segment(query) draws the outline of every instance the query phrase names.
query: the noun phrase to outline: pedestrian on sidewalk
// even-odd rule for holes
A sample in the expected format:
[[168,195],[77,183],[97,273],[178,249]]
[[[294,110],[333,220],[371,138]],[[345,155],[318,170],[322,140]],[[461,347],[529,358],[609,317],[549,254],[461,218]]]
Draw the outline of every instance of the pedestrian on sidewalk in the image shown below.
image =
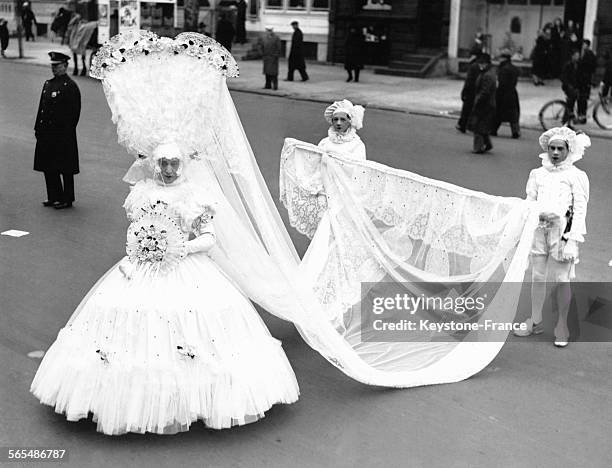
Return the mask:
[[359,82],[360,71],[363,67],[364,58],[362,53],[365,47],[364,36],[358,28],[351,26],[345,42],[345,60],[344,67],[348,74],[346,82],[349,82],[353,80],[353,72],[354,74],[354,81]]
[[498,85],[496,93],[496,121],[491,135],[496,136],[502,122],[509,122],[512,134],[512,138],[520,138],[520,132],[519,122],[520,114],[520,108],[519,97],[516,88],[519,75],[519,69],[512,64],[511,59],[512,54],[508,49],[501,52],[501,61],[498,68],[497,77]]
[[32,40],[34,43],[35,39],[35,35],[32,31],[32,25],[37,26],[37,23],[35,15],[31,8],[29,2],[24,2],[23,4],[22,19],[22,23],[24,27],[26,41]]
[[239,0],[236,6],[237,7],[236,26],[236,43],[243,44],[247,42],[246,35],[246,26],[245,28],[247,5],[245,0]]
[[536,201],[540,215],[540,223],[535,232],[531,253],[532,273],[532,316],[524,322],[523,330],[517,330],[514,335],[525,336],[542,333],[542,310],[546,297],[546,280],[549,275],[556,284],[553,298],[558,314],[558,318],[554,333],[555,337],[554,344],[558,347],[564,347],[568,345],[570,334],[568,326],[568,315],[571,299],[570,280],[575,278],[575,264],[578,263],[579,251],[578,244],[583,243],[586,232],[586,218],[589,195],[589,179],[585,172],[575,167],[574,163],[582,158],[586,148],[590,147],[590,138],[583,133],[577,133],[567,127],[556,127],[540,135],[539,142],[545,152],[540,155],[542,166],[531,171],[526,187],[527,200]]
[[9,30],[8,32],[7,22],[4,18],[0,18],[0,48],[2,57],[6,57],[5,52],[8,47],[9,41]]
[[46,81],[42,91],[34,129],[36,140],[34,171],[44,172],[47,192],[47,200],[43,202],[44,206],[58,209],[69,208],[75,200],[73,175],[79,173],[78,148],[77,144],[76,129],[80,116],[81,98],[79,89],[75,82],[66,74],[70,57],[60,52],[50,52],[51,66],[54,77]]
[[235,33],[234,27],[231,22],[227,19],[227,16],[224,12],[220,15],[220,19],[217,24],[216,35],[215,39],[231,53],[231,49],[233,40]]
[[573,123],[575,116],[574,112],[579,93],[578,72],[578,63],[580,56],[580,52],[578,49],[574,49],[571,54],[571,58],[564,66],[562,70],[561,77],[562,89],[566,96],[566,113],[563,118],[563,123],[571,125]]
[[267,26],[264,36],[260,38],[258,46],[263,60],[263,73],[265,76],[265,89],[278,89],[279,60],[281,52],[281,42],[279,37],[274,32],[272,26]]
[[480,72],[476,80],[475,90],[474,103],[470,116],[468,127],[474,134],[473,141],[473,152],[479,154],[485,153],[493,148],[490,137],[496,118],[496,78],[494,70],[491,67],[491,59],[489,54],[481,54],[477,60],[479,66]]
[[303,34],[299,27],[298,21],[292,21],[291,25],[294,31],[292,37],[291,47],[288,62],[288,73],[286,81],[293,81],[294,77],[294,72],[297,70],[300,74],[302,81],[307,81],[309,77],[306,71],[306,66],[304,56]]
[[591,44],[590,40],[586,39],[582,41],[580,57],[578,64],[578,122],[584,125],[587,121],[586,115],[593,77],[597,66],[597,58],[590,48]]
[[530,58],[532,62],[532,79],[535,86],[545,85],[543,79],[547,74],[547,70],[549,59],[549,44],[550,40],[547,36],[546,32],[542,30],[538,34],[535,45],[531,53]]
[[71,17],[71,12],[67,11],[62,7],[60,7],[51,25],[51,29],[57,36],[61,38],[61,45],[63,45],[65,41],[65,37],[67,28]]
[[480,73],[480,66],[477,62],[478,56],[474,56],[470,63],[461,93],[462,107],[460,118],[455,128],[462,133],[466,132],[467,127],[474,102],[476,83],[476,81]]

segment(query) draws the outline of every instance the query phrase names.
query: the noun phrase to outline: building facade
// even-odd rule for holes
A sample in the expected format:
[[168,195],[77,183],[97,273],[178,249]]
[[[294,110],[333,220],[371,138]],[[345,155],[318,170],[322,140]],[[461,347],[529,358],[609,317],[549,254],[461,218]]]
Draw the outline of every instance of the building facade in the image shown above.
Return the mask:
[[248,0],[247,19],[246,26],[248,37],[254,38],[263,33],[266,26],[271,26],[282,41],[286,56],[289,52],[293,30],[290,24],[294,20],[299,22],[299,26],[304,35],[305,55],[307,59],[322,61],[327,60],[328,52],[328,34],[329,26],[328,22],[331,0]]
[[349,28],[356,27],[364,33],[366,49],[364,55],[366,64],[377,65],[386,65],[394,61],[401,61],[405,55],[421,52],[428,53],[435,53],[446,49],[448,38],[450,0],[335,0],[332,4],[330,11],[329,51],[328,60],[332,62],[343,62],[345,43]]
[[481,31],[486,36],[487,48],[492,55],[496,55],[509,41],[528,59],[533,48],[539,31],[545,25],[559,18],[566,24],[569,20],[574,22],[581,37],[590,39],[593,43],[593,49],[600,53],[612,46],[612,1],[608,0],[450,0],[450,18],[448,48],[449,66],[452,72],[458,71],[460,58],[467,56],[476,32]]

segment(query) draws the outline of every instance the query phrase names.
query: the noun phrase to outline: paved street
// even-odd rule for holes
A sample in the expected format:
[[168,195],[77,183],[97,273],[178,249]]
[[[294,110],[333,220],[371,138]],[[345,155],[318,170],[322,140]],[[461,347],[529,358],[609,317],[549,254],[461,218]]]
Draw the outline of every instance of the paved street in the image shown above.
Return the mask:
[[[261,422],[232,430],[210,431],[197,422],[189,432],[173,436],[135,435],[108,437],[97,433],[91,420],[70,424],[27,392],[39,361],[26,356],[32,350],[46,349],[94,282],[123,255],[127,223],[122,205],[129,188],[120,180],[132,161],[116,142],[115,130],[99,81],[77,77],[84,101],[78,132],[82,174],[76,176],[76,204],[72,210],[54,211],[40,205],[45,196],[43,175],[32,171],[34,147],[33,124],[42,82],[51,75],[48,69],[19,63],[1,62],[0,75],[0,230],[17,229],[31,232],[22,238],[0,237],[0,446],[67,447],[70,463],[50,466],[98,467],[227,466],[478,466],[605,467],[612,457],[609,439],[612,428],[612,343],[573,343],[564,351],[552,347],[550,331],[535,339],[510,339],[495,360],[480,374],[457,384],[394,391],[366,386],[349,379],[304,344],[292,325],[262,313],[273,335],[281,340],[301,386],[301,398],[295,405],[274,407]],[[362,136],[372,160],[489,193],[522,197],[529,170],[539,164],[538,132],[525,129],[523,139],[495,138],[493,154],[482,156],[471,155],[471,137],[456,133],[450,120],[368,108]],[[271,193],[277,199],[279,154],[283,139],[288,136],[315,143],[326,134],[323,104],[234,91],[236,105]],[[587,241],[577,270],[581,281],[612,281],[611,257],[612,159],[609,140],[593,137],[593,146],[579,166],[588,172],[591,182]],[[289,229],[301,255],[308,240]]]

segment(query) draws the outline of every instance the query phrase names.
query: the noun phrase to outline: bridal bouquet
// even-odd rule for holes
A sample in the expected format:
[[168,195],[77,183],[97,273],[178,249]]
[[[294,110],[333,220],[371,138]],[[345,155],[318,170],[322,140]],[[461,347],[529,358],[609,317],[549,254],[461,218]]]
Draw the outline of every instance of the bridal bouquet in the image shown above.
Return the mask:
[[185,245],[185,237],[179,226],[166,212],[167,205],[159,201],[152,205],[142,208],[143,214],[130,224],[127,233],[126,252],[129,259],[132,263],[162,271],[167,271],[173,268],[187,253]]

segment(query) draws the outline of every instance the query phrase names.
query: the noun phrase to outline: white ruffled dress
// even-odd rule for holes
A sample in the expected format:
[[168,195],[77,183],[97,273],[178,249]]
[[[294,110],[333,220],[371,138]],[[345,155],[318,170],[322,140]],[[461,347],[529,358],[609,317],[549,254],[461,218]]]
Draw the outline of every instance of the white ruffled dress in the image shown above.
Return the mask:
[[[117,265],[104,275],[84,299],[76,313],[48,350],[31,385],[31,391],[42,403],[54,406],[57,413],[65,413],[68,420],[75,421],[92,414],[100,432],[111,435],[129,432],[169,434],[188,430],[191,423],[199,419],[211,428],[220,429],[256,421],[274,404],[296,402],[299,394],[296,378],[278,340],[272,337],[250,302],[204,252],[189,254],[171,271],[151,277],[142,275],[137,268],[131,280],[127,280]],[[192,222],[201,215],[206,204],[204,196],[188,183],[160,186],[149,180],[137,183],[123,205],[130,219],[137,217],[141,207],[160,200],[167,204],[185,235],[192,231]]]

